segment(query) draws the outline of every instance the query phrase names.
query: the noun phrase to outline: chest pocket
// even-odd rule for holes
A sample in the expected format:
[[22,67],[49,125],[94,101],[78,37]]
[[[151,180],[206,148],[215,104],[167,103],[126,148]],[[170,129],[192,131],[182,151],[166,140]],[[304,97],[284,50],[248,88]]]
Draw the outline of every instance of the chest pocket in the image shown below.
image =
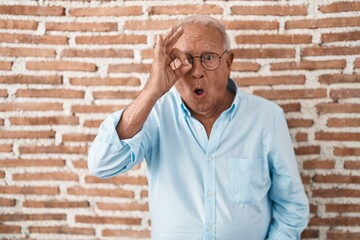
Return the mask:
[[230,200],[236,203],[241,204],[255,204],[259,202],[267,193],[266,187],[270,181],[262,166],[262,158],[230,158],[228,164],[229,176],[228,193]]

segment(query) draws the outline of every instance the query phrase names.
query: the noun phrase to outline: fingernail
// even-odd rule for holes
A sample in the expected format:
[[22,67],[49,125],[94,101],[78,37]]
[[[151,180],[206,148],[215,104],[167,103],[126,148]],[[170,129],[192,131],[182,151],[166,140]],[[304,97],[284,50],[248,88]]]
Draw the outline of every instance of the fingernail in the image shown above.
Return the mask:
[[184,61],[187,66],[189,63],[188,59],[184,59],[186,60]]

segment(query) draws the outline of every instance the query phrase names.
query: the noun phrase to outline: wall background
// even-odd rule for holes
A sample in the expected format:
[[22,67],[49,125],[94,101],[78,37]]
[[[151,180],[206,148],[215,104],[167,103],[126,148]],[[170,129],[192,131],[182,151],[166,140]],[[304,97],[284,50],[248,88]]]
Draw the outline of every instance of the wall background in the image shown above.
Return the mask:
[[130,103],[145,84],[150,66],[155,35],[163,32],[185,15],[197,13],[210,14],[223,21],[227,27],[236,56],[232,76],[242,89],[275,101],[285,109],[301,173],[311,204],[311,217],[309,226],[303,234],[303,239],[360,239],[360,26],[360,1],[293,0],[243,1],[203,1],[199,0],[145,1],[76,1],[56,0],[22,1],[0,0],[0,237],[6,239],[149,239],[150,222],[147,204],[147,188],[143,165],[125,175],[102,181],[88,174],[86,161],[87,152],[101,122],[108,114]]

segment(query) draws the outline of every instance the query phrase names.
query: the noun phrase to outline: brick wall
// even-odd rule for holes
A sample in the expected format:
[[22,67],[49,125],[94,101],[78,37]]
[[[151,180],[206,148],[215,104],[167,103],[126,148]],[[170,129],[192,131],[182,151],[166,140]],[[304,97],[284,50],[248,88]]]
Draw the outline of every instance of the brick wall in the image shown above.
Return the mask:
[[199,0],[147,1],[74,1],[58,0],[22,1],[0,0],[0,7],[0,234],[2,239],[125,239],[150,238],[150,221],[148,213],[146,180],[143,165],[128,174],[102,181],[88,174],[86,161],[87,152],[101,122],[109,113],[129,104],[145,84],[150,66],[155,35],[162,32],[185,15],[197,13],[210,14],[223,21],[229,30],[232,45],[236,56],[232,76],[242,89],[275,101],[285,109],[301,173],[311,205],[311,217],[309,226],[303,234],[303,239],[360,239],[360,49],[360,1],[295,0],[241,1],[203,1]]

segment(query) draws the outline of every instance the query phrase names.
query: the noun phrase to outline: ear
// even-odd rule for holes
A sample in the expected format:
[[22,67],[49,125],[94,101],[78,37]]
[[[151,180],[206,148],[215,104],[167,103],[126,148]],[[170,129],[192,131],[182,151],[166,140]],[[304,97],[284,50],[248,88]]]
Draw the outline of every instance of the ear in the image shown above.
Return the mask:
[[234,59],[234,53],[230,51],[229,51],[227,55],[226,61],[228,70],[229,70],[229,72],[231,71],[231,67]]

